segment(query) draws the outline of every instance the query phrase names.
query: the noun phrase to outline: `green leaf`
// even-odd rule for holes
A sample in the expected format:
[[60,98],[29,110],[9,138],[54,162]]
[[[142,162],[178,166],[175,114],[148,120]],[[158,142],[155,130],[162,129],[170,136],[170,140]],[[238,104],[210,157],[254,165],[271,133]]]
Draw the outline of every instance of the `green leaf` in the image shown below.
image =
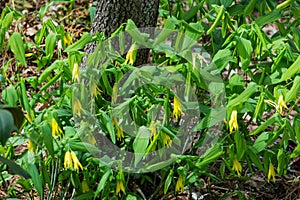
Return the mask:
[[258,137],[255,141],[253,145],[253,147],[258,153],[265,149],[267,145],[267,141],[269,138],[269,134],[271,133],[267,132],[263,132],[262,134],[258,136]]
[[172,181],[173,177],[173,170],[171,169],[166,179],[164,186],[164,194],[166,194]]
[[217,68],[221,71],[227,66],[229,62],[233,62],[236,63],[237,61],[237,59],[232,56],[232,52],[228,49],[224,49],[217,51],[217,52],[214,56],[212,62],[213,63],[215,64]]
[[86,46],[85,45],[92,41],[92,37],[89,33],[85,33],[78,41],[71,45],[67,47],[64,51],[65,52],[77,51],[82,49]]
[[199,2],[196,6],[194,6],[187,11],[183,13],[182,18],[183,20],[188,21],[197,15],[197,13],[201,7],[202,6]]
[[13,85],[9,85],[7,88],[2,91],[2,97],[6,104],[8,104],[8,105],[16,107],[17,106],[18,96],[17,92],[14,86]]
[[287,167],[287,163],[288,163],[283,149],[281,149],[283,148],[279,149],[277,156],[278,165],[277,167],[277,171],[279,176],[283,175],[284,171]]
[[41,42],[46,32],[46,25],[47,24],[43,23],[42,28],[38,30],[36,34],[35,33],[34,41],[39,45]]
[[4,163],[8,166],[9,170],[10,173],[12,174],[16,174],[21,176],[25,178],[26,179],[27,179],[31,178],[30,174],[25,170],[17,164],[11,160],[9,160],[1,156],[0,157],[0,162]]
[[92,199],[94,196],[94,192],[93,191],[89,191],[89,192],[79,195],[73,198],[73,200],[83,200]]
[[47,56],[49,60],[51,60],[53,56],[55,47],[56,47],[56,34],[50,34],[46,37],[45,44],[46,56]]
[[252,46],[250,41],[244,38],[239,37],[235,37],[235,39],[237,43],[237,51],[241,59],[242,65],[242,70],[245,71],[248,67],[250,65],[252,50],[253,52]]
[[137,196],[135,196],[132,194],[128,194],[126,198],[126,200],[138,200]]
[[43,141],[46,147],[50,154],[51,155],[53,156],[54,154],[53,140],[52,133],[50,126],[46,123],[44,123],[41,127],[41,132],[43,136]]
[[60,67],[64,62],[65,61],[59,60],[55,60],[51,65],[44,70],[38,79],[38,84],[40,84],[47,80],[48,79],[51,72],[52,72],[56,69]]
[[214,10],[218,10],[217,14],[218,13],[214,22],[211,26],[207,31],[207,34],[211,34],[216,28],[218,24],[225,12],[224,6],[223,5],[219,7]]
[[252,96],[256,91],[257,93],[257,84],[253,82],[250,82],[250,84],[248,86],[240,95],[233,99],[229,100],[229,101],[227,105],[228,108],[230,109],[241,104],[250,98],[250,96]]
[[26,87],[25,86],[25,82],[24,78],[21,78],[21,80],[19,84],[20,84],[20,90],[21,96],[19,100],[20,100],[22,106],[27,112],[27,113],[31,114],[31,109],[28,98],[27,93]]
[[259,153],[256,150],[256,149],[251,146],[248,146],[247,149],[247,153],[250,159],[253,163],[259,170],[263,170],[263,164],[262,166],[261,161],[259,157]]
[[135,155],[135,162],[134,160],[135,166],[136,166],[141,159],[142,161],[142,159],[145,155],[146,150],[149,143],[150,133],[149,129],[147,127],[143,126],[139,128],[137,135],[133,143],[133,148]]
[[239,131],[236,131],[234,137],[234,139],[236,147],[236,151],[237,159],[240,160],[242,159],[240,158],[242,158],[244,154],[247,149],[247,147],[246,143],[244,139]]
[[200,167],[204,167],[211,163],[220,158],[220,156],[224,154],[224,150],[223,152],[219,146],[215,144],[214,146],[207,150],[206,150],[205,154],[200,157],[204,159],[199,159],[195,164],[196,166],[200,168]]
[[293,151],[291,155],[289,156],[291,160],[292,159],[300,156],[300,142]]
[[269,118],[262,124],[249,135],[255,135],[263,131],[270,125],[276,122],[280,116],[278,113],[275,113],[274,115]]
[[16,57],[22,65],[26,66],[25,51],[24,44],[21,36],[20,33],[16,32],[14,32],[11,36],[8,41],[8,43],[12,51]]
[[6,32],[11,24],[11,23],[13,19],[13,12],[11,12],[7,14],[6,15],[2,22],[2,29],[6,30],[4,31]]
[[0,51],[2,52],[4,44],[5,35],[6,31],[5,33],[4,29],[0,29]]
[[103,190],[106,183],[111,174],[111,169],[107,169],[107,170],[101,178],[101,179],[96,190],[94,194],[94,198],[96,198],[102,190]]
[[292,87],[287,93],[285,98],[286,103],[290,102],[296,99],[300,91],[300,76],[296,76],[293,82],[294,82]]
[[112,122],[110,118],[105,112],[101,110],[100,113],[101,111],[101,116],[102,122],[105,126],[105,127],[109,134],[113,144],[117,143],[116,142],[116,137],[114,129]]
[[300,121],[299,117],[295,116],[297,117],[294,117],[293,124],[293,128],[298,142],[300,145]]
[[278,54],[274,60],[274,61],[271,67],[271,72],[273,73],[280,65],[281,67],[281,61],[284,56],[286,53],[286,48],[283,48],[279,54]]
[[96,12],[96,7],[92,6],[89,8],[90,16],[90,21],[93,22],[94,21],[94,17]]
[[229,86],[231,90],[235,93],[236,93],[240,94],[244,89],[245,82],[242,76],[238,74],[236,74],[232,76],[229,80]]
[[175,31],[174,30],[177,24],[178,24],[178,20],[174,17],[170,17],[170,19],[169,17],[165,23],[164,27],[161,31],[157,37],[155,37],[153,47],[158,47],[156,46],[160,44],[160,43],[165,41],[170,35],[170,34]]
[[146,42],[146,34],[140,32],[138,28],[136,26],[134,22],[130,19],[127,22],[126,29],[125,27],[126,32],[128,32],[131,36],[133,40],[133,42],[137,42],[138,45],[143,45],[147,47],[148,47],[147,43]]
[[40,175],[37,169],[35,164],[28,163],[28,172],[30,175],[33,183],[41,199],[43,199],[43,191],[42,180]]
[[299,55],[295,62],[283,73],[281,78],[280,81],[285,81],[290,78],[292,78],[295,74],[300,73],[300,55]]
[[275,21],[280,18],[281,18],[281,12],[278,10],[273,10],[272,12],[266,15],[263,15],[259,17],[255,20],[256,24],[261,27],[267,24],[271,24],[270,23]]
[[12,131],[18,131],[18,130],[14,124],[14,120],[13,116],[9,111],[2,109],[0,109],[0,141],[3,147],[8,139],[9,138]]
[[252,14],[253,11],[255,7],[258,0],[251,0],[246,7],[244,11],[244,15],[246,16],[250,16],[248,15]]
[[48,186],[49,189],[48,189],[51,193],[53,190],[53,188],[52,183],[50,177],[50,173],[53,171],[49,170],[48,166],[46,162],[41,162],[40,168],[41,172],[41,175],[44,182],[44,184],[45,186],[47,182]]

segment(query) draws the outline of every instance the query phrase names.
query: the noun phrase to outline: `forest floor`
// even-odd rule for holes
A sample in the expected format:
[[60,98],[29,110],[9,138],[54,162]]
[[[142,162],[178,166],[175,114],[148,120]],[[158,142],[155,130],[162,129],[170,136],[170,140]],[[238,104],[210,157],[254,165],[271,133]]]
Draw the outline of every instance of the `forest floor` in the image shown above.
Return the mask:
[[[246,172],[242,174],[242,178],[229,177],[225,178],[227,179],[216,181],[203,176],[203,186],[186,186],[186,191],[176,197],[170,195],[167,199],[221,199],[240,199],[240,194],[242,194],[248,199],[300,199],[300,159],[295,159],[290,166],[286,176],[277,177],[275,184],[273,181],[268,182],[265,174],[258,171],[254,173]],[[71,9],[69,3],[56,3],[50,6],[43,19],[40,19],[38,13],[48,0],[34,1],[36,0],[15,0],[14,3],[9,5],[17,10],[25,16],[17,24],[15,21],[13,26],[11,26],[10,32],[18,31],[22,31],[27,41],[33,41],[37,31],[42,27],[41,23],[50,17],[56,23],[64,26],[65,30],[69,33],[74,41],[78,40],[84,32],[88,32],[91,26],[89,8],[93,5],[93,1],[89,0],[77,0]],[[9,76],[13,77],[16,72],[24,77],[33,76],[42,73],[36,71],[37,67],[35,63],[29,62],[27,67],[17,69],[12,61],[8,71]],[[0,61],[1,65],[8,61],[14,55],[8,51],[5,56],[0,55]],[[140,185],[139,187],[151,195],[155,190],[155,186]],[[219,177],[219,170],[218,161],[210,167],[210,172]],[[276,31],[276,26],[270,25],[263,30],[270,34]],[[16,154],[28,146],[24,145],[20,148],[15,150]],[[0,197],[7,196],[0,186]],[[13,183],[14,179],[10,181]]]

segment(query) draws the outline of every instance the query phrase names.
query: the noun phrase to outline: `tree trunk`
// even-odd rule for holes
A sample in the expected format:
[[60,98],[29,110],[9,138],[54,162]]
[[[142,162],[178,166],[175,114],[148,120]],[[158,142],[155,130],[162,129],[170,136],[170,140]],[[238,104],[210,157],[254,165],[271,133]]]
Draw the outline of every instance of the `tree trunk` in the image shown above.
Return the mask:
[[[94,34],[97,32],[103,32],[107,38],[123,23],[127,22],[128,19],[132,19],[135,23],[138,28],[151,27],[155,27],[156,25],[158,14],[159,0],[98,0],[94,21],[91,29],[91,33]],[[149,50],[143,50],[139,51],[135,64],[141,64],[147,62]],[[85,48],[86,56],[84,57],[82,66],[86,66],[86,60],[88,55],[93,52],[97,44],[95,43],[89,43]]]

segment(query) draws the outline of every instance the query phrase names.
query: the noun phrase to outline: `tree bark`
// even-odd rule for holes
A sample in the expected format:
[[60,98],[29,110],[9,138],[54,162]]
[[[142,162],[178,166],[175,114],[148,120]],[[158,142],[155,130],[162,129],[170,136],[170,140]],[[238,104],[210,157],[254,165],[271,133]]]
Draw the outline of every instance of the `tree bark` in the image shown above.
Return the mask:
[[[159,0],[98,0],[94,21],[91,29],[91,33],[94,34],[97,32],[103,32],[107,38],[123,23],[127,22],[128,19],[132,19],[135,23],[138,28],[151,27],[155,27],[156,25],[158,14]],[[149,50],[143,50],[139,51],[135,64],[140,64],[146,61],[148,57]],[[95,43],[89,43],[85,48],[86,55],[83,60],[83,66],[87,65],[86,64],[86,60],[88,55],[93,52],[97,44]]]

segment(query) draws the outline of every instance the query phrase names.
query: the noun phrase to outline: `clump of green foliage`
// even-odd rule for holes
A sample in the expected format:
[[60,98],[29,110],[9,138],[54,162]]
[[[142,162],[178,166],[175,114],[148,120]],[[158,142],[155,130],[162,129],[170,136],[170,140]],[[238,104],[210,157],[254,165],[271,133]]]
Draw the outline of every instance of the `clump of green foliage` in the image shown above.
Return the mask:
[[[300,62],[299,2],[287,0],[278,5],[275,1],[246,1],[222,0],[204,1],[198,0],[176,1],[172,4],[167,0],[161,0],[159,10],[161,23],[167,32],[163,32],[153,41],[152,58],[159,67],[175,72],[184,78],[185,87],[182,100],[166,87],[153,85],[139,88],[127,98],[123,105],[129,106],[130,115],[137,124],[146,128],[136,137],[129,135],[111,114],[112,106],[116,100],[117,85],[126,73],[134,72],[134,50],[127,52],[100,52],[90,56],[107,56],[105,68],[96,68],[96,77],[86,77],[96,64],[90,58],[87,68],[80,70],[79,66],[84,55],[83,49],[86,44],[96,41],[102,44],[110,38],[100,33],[96,35],[85,33],[75,42],[62,25],[54,23],[50,18],[41,23],[42,27],[36,34],[33,42],[26,41],[22,28],[14,32],[9,31],[12,23],[17,23],[24,15],[9,7],[5,8],[1,14],[0,23],[0,53],[7,57],[11,51],[14,56],[3,64],[0,70],[0,82],[2,93],[0,112],[0,151],[1,187],[5,189],[10,197],[22,196],[33,199],[36,192],[41,199],[73,198],[78,199],[116,199],[161,198],[171,194],[176,195],[194,186],[203,186],[202,177],[208,177],[217,182],[223,179],[251,177],[259,170],[266,175],[266,181],[276,181],[276,177],[285,176],[292,160],[300,155],[300,120],[299,116]],[[124,149],[143,155],[135,158],[134,162],[139,163],[145,155],[151,154],[153,150],[176,145],[177,133],[176,124],[184,112],[184,98],[188,98],[191,92],[194,87],[199,103],[201,119],[194,129],[201,135],[187,150],[184,155],[175,155],[176,162],[163,167],[156,165],[160,170],[146,174],[136,174],[126,173],[120,165],[116,171],[92,155],[91,151],[98,139],[89,133],[90,128],[78,123],[76,116],[83,117],[88,113],[93,113],[97,124],[109,140]],[[197,155],[197,150],[204,144],[203,140],[209,133],[209,128],[204,121],[212,117],[212,106],[210,97],[206,95],[209,90],[203,81],[208,78],[193,66],[193,61],[190,56],[174,49],[164,48],[159,41],[173,32],[189,36],[193,44],[197,43],[210,55],[215,70],[222,78],[226,94],[224,108],[227,112],[217,141],[201,156]],[[138,30],[130,19],[111,36],[121,38],[124,31],[128,33],[138,45],[144,45],[147,37]],[[29,77],[23,77],[17,72],[29,66],[29,60],[41,74]],[[162,106],[165,112],[162,122],[157,122],[149,110],[156,105]],[[59,1],[50,1],[38,11],[41,21],[50,6]],[[4,183],[12,179],[14,173],[20,175],[13,183],[21,185],[22,190]],[[20,154],[15,155],[14,148],[27,143],[27,149]],[[142,184],[154,186],[153,193],[147,196]],[[263,29],[271,24],[276,27],[275,32],[268,35]],[[87,110],[86,105],[91,105],[81,97],[88,97],[95,107],[93,111]],[[10,65],[16,65],[17,73],[9,77],[8,72]],[[84,86],[90,88],[91,93],[77,93]],[[24,111],[26,120],[22,123],[23,118],[16,107]],[[210,166],[217,163],[218,171],[209,170]],[[139,184],[140,188],[133,189],[132,182]],[[21,130],[19,134],[10,135],[10,132]],[[80,86],[82,79],[90,81]],[[73,7],[74,1],[63,1],[71,3],[69,9]],[[22,125],[15,125],[21,121]],[[93,18],[94,7],[91,13]]]

